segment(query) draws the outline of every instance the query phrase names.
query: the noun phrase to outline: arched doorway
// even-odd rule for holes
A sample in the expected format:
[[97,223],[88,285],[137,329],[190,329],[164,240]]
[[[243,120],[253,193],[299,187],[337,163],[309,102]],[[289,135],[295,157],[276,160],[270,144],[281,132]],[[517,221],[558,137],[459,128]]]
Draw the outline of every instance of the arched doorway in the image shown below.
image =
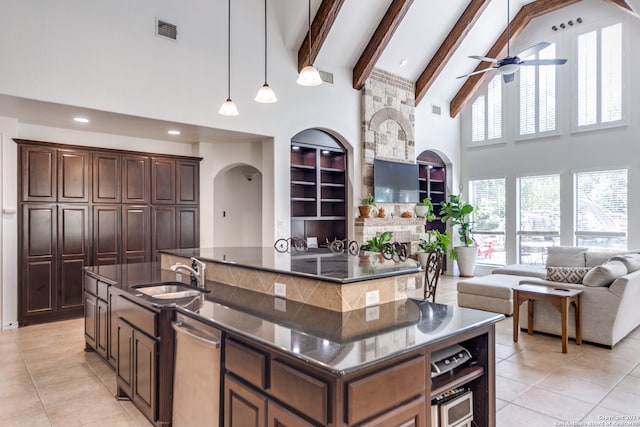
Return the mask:
[[214,233],[213,240],[214,246],[221,247],[242,246],[240,247],[262,246],[262,173],[254,167],[246,164],[233,166],[220,172],[214,179]]
[[426,230],[435,229],[445,233],[446,228],[446,224],[441,222],[439,216],[440,206],[441,202],[445,201],[447,196],[447,170],[446,163],[437,152],[430,150],[426,150],[419,154],[416,160],[419,170],[420,200],[429,197],[433,205],[437,217],[435,221],[429,222],[425,225]]

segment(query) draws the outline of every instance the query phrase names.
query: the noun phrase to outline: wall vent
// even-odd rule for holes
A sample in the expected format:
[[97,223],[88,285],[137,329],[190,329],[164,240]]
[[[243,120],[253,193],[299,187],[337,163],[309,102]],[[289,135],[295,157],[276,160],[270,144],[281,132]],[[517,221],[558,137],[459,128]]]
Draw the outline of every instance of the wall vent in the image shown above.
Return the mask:
[[165,37],[173,40],[177,40],[177,26],[175,25],[159,19],[157,19],[156,22],[157,23],[156,28],[156,34],[159,36]]
[[330,83],[328,84],[333,84],[333,73],[327,72],[319,69],[318,71],[323,82]]
[[436,105],[431,104],[433,105],[431,105],[432,110],[432,114],[440,116],[441,114],[441,107]]

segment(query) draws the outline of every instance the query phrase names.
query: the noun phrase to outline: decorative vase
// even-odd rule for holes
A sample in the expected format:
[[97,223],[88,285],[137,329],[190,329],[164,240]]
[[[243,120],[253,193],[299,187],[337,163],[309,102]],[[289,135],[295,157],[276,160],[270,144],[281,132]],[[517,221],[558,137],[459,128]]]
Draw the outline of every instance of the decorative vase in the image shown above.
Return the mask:
[[415,206],[415,210],[416,216],[421,217],[426,217],[427,212],[428,210],[428,206]]
[[473,246],[460,246],[455,248],[457,255],[457,263],[460,276],[467,277],[473,277],[477,258],[478,251],[477,247]]
[[380,218],[385,218],[386,216],[386,214],[384,208],[383,209],[382,207],[378,209],[378,212],[377,217]]
[[425,269],[426,267],[429,254],[430,253],[424,252],[418,252],[417,254],[418,260],[422,268]]

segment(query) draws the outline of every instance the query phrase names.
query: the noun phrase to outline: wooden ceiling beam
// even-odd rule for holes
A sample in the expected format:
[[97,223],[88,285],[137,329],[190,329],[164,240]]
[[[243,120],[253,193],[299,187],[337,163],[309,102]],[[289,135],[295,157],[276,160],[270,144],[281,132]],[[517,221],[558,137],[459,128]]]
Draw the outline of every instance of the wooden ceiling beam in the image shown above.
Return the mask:
[[[310,63],[314,62],[333,25],[338,14],[345,0],[323,0],[311,24],[312,42],[312,47],[309,46],[309,31],[306,35],[298,52],[298,72],[308,64],[310,57]],[[309,50],[311,47],[311,53]]]
[[444,68],[484,10],[488,4],[490,0],[471,0],[467,7],[459,18],[454,26],[419,77],[416,82],[415,93],[416,107],[420,102],[428,90],[440,74]]
[[353,70],[353,88],[357,90],[362,89],[366,80],[369,76],[374,67],[414,0],[393,0],[368,43]]
[[638,13],[630,3],[628,0],[604,0],[604,1],[613,5],[617,6],[626,12],[630,13],[635,16],[638,17]]
[[[510,37],[509,42],[513,42],[524,30],[531,20],[538,17],[555,11],[570,5],[577,3],[582,0],[537,0],[522,7],[510,23]],[[454,97],[450,103],[450,117],[455,117],[487,78],[490,73],[483,73],[468,77],[464,84]],[[488,52],[484,56],[492,58],[500,58],[505,54],[507,47],[507,30],[506,28]],[[481,62],[473,71],[478,71],[482,69],[490,67],[492,63]]]

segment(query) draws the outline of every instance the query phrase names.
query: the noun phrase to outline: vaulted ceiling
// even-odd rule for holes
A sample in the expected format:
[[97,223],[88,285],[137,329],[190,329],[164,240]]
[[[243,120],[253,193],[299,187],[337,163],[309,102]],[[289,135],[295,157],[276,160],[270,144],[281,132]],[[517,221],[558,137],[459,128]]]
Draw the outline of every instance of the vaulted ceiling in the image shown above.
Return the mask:
[[[434,89],[434,84],[452,61],[462,64],[455,69],[463,70],[460,74],[471,72],[474,62],[465,59],[471,52],[498,59],[506,53],[507,41],[507,0],[456,0],[452,1],[424,0],[313,0],[312,4],[311,47],[307,30],[298,51],[298,69],[306,65],[309,57],[320,68],[330,70],[332,66],[350,67],[353,71],[353,89],[361,89],[373,68],[377,67],[416,82],[415,91],[417,105]],[[525,29],[533,19],[577,3],[586,8],[603,1],[637,16],[640,0],[510,0],[510,43],[514,41]],[[434,97],[450,100],[450,117],[455,117],[490,73],[484,73],[456,81],[455,75],[446,75],[447,81],[439,85]],[[492,64],[480,63],[474,70],[486,68]],[[406,65],[401,65],[401,60],[406,60]],[[464,43],[465,51],[460,48]]]

